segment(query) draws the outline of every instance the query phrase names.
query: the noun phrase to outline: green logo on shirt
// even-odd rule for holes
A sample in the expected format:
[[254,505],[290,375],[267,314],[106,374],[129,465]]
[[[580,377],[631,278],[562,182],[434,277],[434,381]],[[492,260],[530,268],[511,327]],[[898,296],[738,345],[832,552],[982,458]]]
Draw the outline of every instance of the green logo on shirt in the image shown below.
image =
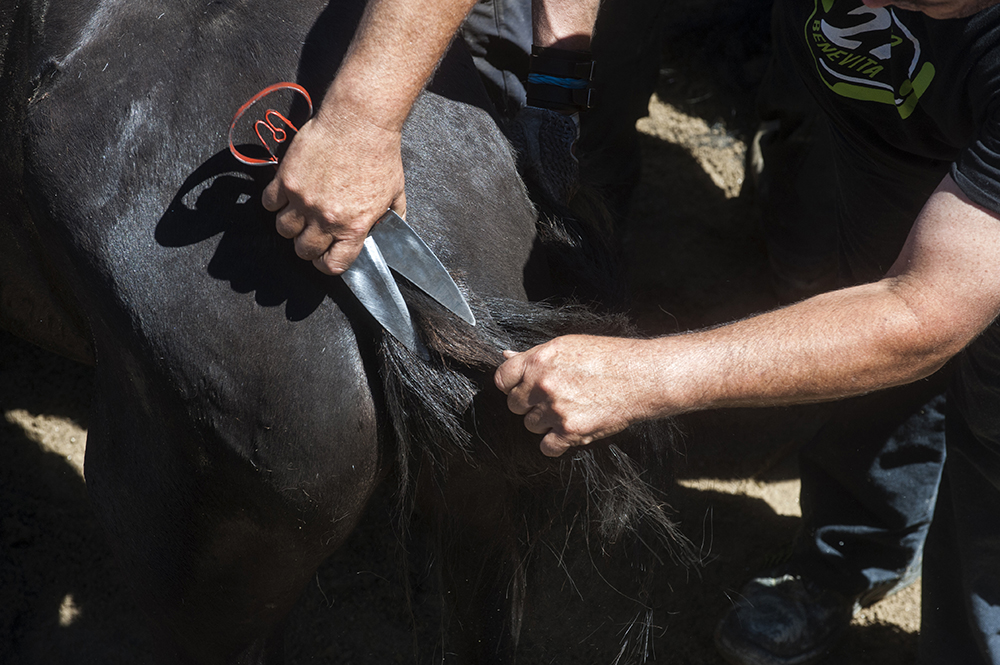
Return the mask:
[[[934,78],[936,68],[922,58],[921,45],[890,8],[870,8],[857,3],[832,0],[816,0],[815,8],[807,22],[805,33],[807,43],[814,56],[821,80],[836,94],[853,99],[894,105],[903,120],[909,117]],[[905,79],[901,81],[893,80],[893,72],[904,71]],[[896,66],[890,67],[890,57]]]

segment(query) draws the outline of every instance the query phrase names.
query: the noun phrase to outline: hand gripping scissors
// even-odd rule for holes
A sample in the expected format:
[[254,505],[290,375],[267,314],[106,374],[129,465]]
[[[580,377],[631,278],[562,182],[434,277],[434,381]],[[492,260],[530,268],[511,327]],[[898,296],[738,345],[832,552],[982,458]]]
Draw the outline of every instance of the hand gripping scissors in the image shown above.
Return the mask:
[[[390,209],[379,219],[364,242],[361,252],[350,268],[341,275],[347,286],[380,325],[410,350],[423,356],[427,354],[419,339],[408,309],[390,269],[400,274],[470,325],[475,325],[475,318],[467,302],[447,270],[432,251],[403,219]],[[279,90],[290,90],[302,96],[307,103],[309,117],[313,112],[312,101],[307,91],[296,83],[282,82],[267,87],[242,105],[234,116],[229,132],[229,149],[237,160],[251,166],[271,165],[275,167],[279,164],[278,148],[291,140],[298,129],[284,114],[269,108],[253,123],[254,132],[269,154],[269,158],[255,158],[244,155],[235,146],[233,136],[238,121],[257,102]]]

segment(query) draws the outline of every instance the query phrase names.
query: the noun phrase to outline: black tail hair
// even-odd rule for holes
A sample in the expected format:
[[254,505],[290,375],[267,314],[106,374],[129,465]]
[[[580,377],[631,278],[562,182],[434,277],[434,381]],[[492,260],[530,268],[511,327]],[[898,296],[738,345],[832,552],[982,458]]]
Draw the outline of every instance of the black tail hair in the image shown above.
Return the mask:
[[[509,489],[506,525],[497,525],[496,558],[507,563],[498,574],[506,575],[511,614],[506,618],[514,645],[518,638],[524,607],[527,563],[542,534],[557,520],[575,520],[584,527],[588,544],[605,553],[620,549],[628,550],[641,574],[639,597],[644,598],[651,588],[653,570],[664,555],[679,565],[695,564],[699,556],[674,522],[661,490],[668,482],[675,431],[671,422],[646,423],[555,460],[540,455],[537,436],[525,430],[520,417],[508,412],[504,395],[493,385],[493,373],[503,360],[503,349],[523,350],[562,334],[630,335],[632,330],[623,315],[601,315],[579,305],[553,306],[465,293],[478,322],[475,327],[468,326],[418,290],[404,287],[406,298],[431,359],[424,361],[386,334],[379,354],[389,416],[396,434],[401,525],[412,513],[416,470],[424,462],[439,489],[447,486],[450,466],[461,462],[503,479]],[[649,648],[651,612],[642,606],[632,627],[624,633],[619,661],[643,661]]]

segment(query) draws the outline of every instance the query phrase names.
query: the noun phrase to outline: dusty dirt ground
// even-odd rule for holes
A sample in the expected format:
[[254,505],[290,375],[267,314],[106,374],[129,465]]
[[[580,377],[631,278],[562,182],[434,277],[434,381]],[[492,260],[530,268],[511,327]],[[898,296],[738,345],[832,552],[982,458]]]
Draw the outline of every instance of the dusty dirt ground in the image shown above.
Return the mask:
[[[754,128],[752,93],[767,61],[766,35],[758,27],[719,22],[710,2],[691,3],[703,8],[669,27],[671,40],[649,117],[642,120],[644,172],[632,216],[621,230],[639,323],[650,334],[698,327],[773,306],[761,240],[755,226],[749,188],[744,187],[743,159]],[[82,475],[92,371],[0,334],[0,571],[0,663],[35,665],[148,663],[151,640],[89,509]],[[798,485],[793,452],[813,428],[822,407],[794,409],[721,412],[683,419],[684,456],[672,502],[688,536],[705,547],[706,565],[699,571],[677,570],[661,579],[655,599],[658,629],[653,642],[655,661],[681,665],[720,664],[710,639],[716,621],[746,577],[786,550],[798,525]],[[378,501],[349,544],[326,563],[291,618],[288,650],[292,663],[412,663],[412,633],[392,554],[386,501]],[[919,583],[860,614],[827,664],[903,665],[914,661],[920,608]],[[591,619],[594,627],[568,647],[553,641],[553,624],[565,619],[557,610],[527,630],[522,663],[610,662],[618,626],[600,616]],[[426,641],[436,633],[433,582],[415,573],[417,634]],[[603,607],[583,590],[582,603]],[[536,615],[552,609],[542,601]]]

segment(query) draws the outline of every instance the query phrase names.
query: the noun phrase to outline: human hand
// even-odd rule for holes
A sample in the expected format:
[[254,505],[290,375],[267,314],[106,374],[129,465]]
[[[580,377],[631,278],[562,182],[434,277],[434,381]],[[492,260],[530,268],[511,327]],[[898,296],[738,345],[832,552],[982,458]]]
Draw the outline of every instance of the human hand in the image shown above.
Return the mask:
[[390,207],[404,217],[405,207],[404,177],[401,156],[401,132],[381,127],[353,114],[339,111],[332,100],[323,106],[321,113],[305,124],[291,142],[274,178],[263,193],[262,202],[266,209],[277,212],[276,227],[279,235],[294,240],[296,255],[311,262],[322,272],[335,275],[344,272],[357,257],[371,228]]
[[572,447],[584,445],[616,433],[644,417],[644,406],[641,398],[644,386],[637,370],[641,367],[640,340],[619,338],[572,335],[557,338],[522,353],[504,352],[506,360],[495,373],[495,383],[508,397],[508,406],[512,412],[523,415],[526,428],[533,433],[544,434],[540,447],[546,456],[560,456]]

